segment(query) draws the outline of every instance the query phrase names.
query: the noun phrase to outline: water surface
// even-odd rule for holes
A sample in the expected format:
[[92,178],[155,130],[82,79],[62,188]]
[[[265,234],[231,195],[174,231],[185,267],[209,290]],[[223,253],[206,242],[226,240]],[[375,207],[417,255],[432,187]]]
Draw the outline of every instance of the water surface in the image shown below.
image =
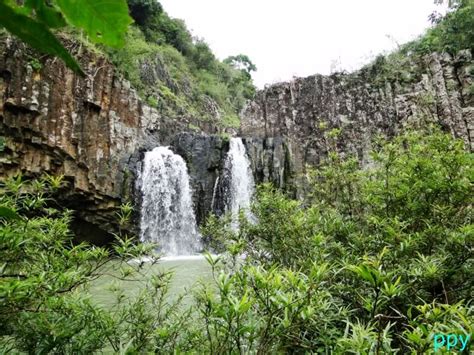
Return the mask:
[[[107,275],[102,277],[94,282],[90,290],[93,300],[104,307],[112,307],[116,298],[116,294],[112,289],[120,288],[126,297],[130,297],[136,295],[144,285],[146,279],[154,274],[169,271],[173,271],[173,276],[171,280],[169,295],[170,299],[176,299],[180,294],[185,294],[184,304],[189,305],[192,301],[192,292],[196,290],[200,283],[209,283],[212,278],[211,268],[203,256],[187,256],[165,257],[161,259],[155,264],[148,262],[144,262],[143,267],[144,276],[135,281],[121,281],[115,277],[120,275],[119,264],[110,265],[107,271]],[[139,259],[131,262],[133,263],[142,262]]]

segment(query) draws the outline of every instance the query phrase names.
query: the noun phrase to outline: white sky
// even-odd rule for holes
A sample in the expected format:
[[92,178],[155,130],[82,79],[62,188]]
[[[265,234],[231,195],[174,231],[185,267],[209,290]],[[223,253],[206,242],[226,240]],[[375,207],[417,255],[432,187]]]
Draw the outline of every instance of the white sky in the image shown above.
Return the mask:
[[172,17],[183,19],[194,36],[203,37],[220,59],[241,53],[247,54],[259,69],[253,76],[255,84],[261,88],[266,84],[289,80],[294,76],[307,76],[317,73],[326,74],[330,72],[332,63],[338,61],[338,69],[354,70],[366,63],[377,54],[389,50],[418,36],[429,26],[428,15],[435,10],[441,11],[440,7],[435,5],[433,0],[243,0],[160,0],[165,10]]

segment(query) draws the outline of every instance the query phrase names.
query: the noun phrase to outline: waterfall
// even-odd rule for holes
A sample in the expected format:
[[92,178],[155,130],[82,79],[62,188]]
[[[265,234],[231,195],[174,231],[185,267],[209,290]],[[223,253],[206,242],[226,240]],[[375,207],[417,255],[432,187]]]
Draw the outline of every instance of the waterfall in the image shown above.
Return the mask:
[[219,185],[219,175],[216,179],[213,190],[211,205],[211,209],[215,209],[216,201],[217,194]]
[[243,209],[248,219],[253,221],[254,217],[250,211],[250,206],[251,200],[254,190],[254,182],[249,160],[248,160],[245,147],[241,138],[231,138],[229,151],[226,158],[224,168],[224,175],[226,196],[225,211],[232,213],[232,227],[238,230],[238,214],[240,209]]
[[158,244],[161,251],[166,255],[191,255],[200,251],[200,237],[197,230],[190,189],[189,178],[186,165],[182,157],[174,153],[166,147],[157,147],[145,154],[141,179],[142,204],[141,211],[141,240]]

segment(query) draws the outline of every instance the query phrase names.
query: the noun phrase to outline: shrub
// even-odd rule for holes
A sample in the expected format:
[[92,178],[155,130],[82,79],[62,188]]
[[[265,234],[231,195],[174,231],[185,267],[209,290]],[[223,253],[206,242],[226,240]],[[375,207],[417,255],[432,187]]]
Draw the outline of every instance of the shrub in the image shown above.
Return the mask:
[[424,54],[436,51],[441,52],[448,52],[455,55],[459,51],[465,49],[473,50],[474,36],[474,3],[470,0],[463,0],[455,4],[445,17],[438,20],[435,26],[429,30],[418,40],[410,43],[404,46],[404,52],[413,51]]
[[[264,351],[301,350],[315,352],[389,353],[399,351],[404,353],[429,351],[436,333],[471,334],[474,325],[472,299],[474,280],[470,271],[473,267],[472,246],[474,231],[472,224],[472,177],[474,173],[473,155],[465,151],[463,143],[430,127],[425,133],[407,132],[389,142],[382,143],[373,153],[373,167],[362,170],[353,158],[330,154],[326,163],[311,174],[312,193],[308,202],[292,200],[269,185],[260,186],[252,211],[258,222],[248,223],[242,213],[239,232],[230,230],[230,220],[211,218],[203,231],[204,236],[229,252],[219,261],[225,271],[216,277],[217,295],[207,295],[200,308],[207,322],[214,328],[215,311],[223,315],[222,326],[232,320],[228,328],[241,327],[241,333],[236,330],[208,336],[209,344],[227,336],[257,349],[270,338],[272,346]],[[236,305],[247,302],[252,306],[237,319],[225,317],[240,309],[235,305],[232,312],[230,300]],[[305,284],[302,290],[297,282],[287,289],[284,285],[293,278]],[[267,329],[259,322],[272,324]],[[239,339],[236,334],[245,334],[245,339]],[[245,255],[245,260],[239,261],[238,255]],[[283,323],[287,330],[279,332]],[[281,299],[286,301],[273,308]]]
[[[180,344],[179,329],[188,317],[183,309],[176,319],[179,300],[170,303],[166,298],[170,277],[170,273],[159,273],[148,279],[137,297],[128,298],[118,291],[116,302],[108,309],[104,309],[91,299],[87,292],[92,282],[115,270],[117,278],[130,281],[143,277],[141,263],[129,264],[129,259],[151,254],[151,245],[133,243],[125,236],[119,236],[111,249],[100,248],[85,244],[74,244],[69,226],[72,216],[70,212],[53,208],[52,194],[62,188],[63,182],[61,177],[46,176],[38,180],[26,181],[20,176],[6,180],[1,186],[0,205],[0,258],[2,262],[0,270],[0,349],[7,352],[48,353],[73,353],[84,354],[111,349],[115,352],[126,352],[155,351],[157,346],[164,351],[171,351]],[[131,213],[131,205],[125,203],[117,213],[121,225],[128,223]]]

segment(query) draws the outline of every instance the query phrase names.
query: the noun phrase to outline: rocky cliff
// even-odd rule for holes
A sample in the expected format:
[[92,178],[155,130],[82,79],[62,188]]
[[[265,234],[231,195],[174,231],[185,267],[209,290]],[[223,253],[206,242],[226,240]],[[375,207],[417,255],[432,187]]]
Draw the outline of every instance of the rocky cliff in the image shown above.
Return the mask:
[[[197,221],[202,222],[210,211],[222,213],[222,188],[217,182],[222,171],[228,144],[227,139],[211,134],[217,129],[207,122],[197,122],[185,117],[172,119],[143,103],[128,82],[122,78],[104,56],[84,48],[81,44],[69,45],[70,49],[80,61],[87,75],[81,78],[70,71],[58,60],[47,56],[38,58],[22,44],[7,38],[0,42],[0,137],[6,141],[0,152],[0,180],[19,173],[27,177],[36,177],[44,173],[64,174],[67,183],[57,198],[62,205],[75,211],[74,229],[80,237],[100,243],[110,241],[110,233],[117,230],[115,213],[122,202],[132,200],[138,212],[140,205],[137,178],[144,152],[158,145],[169,145],[186,160],[190,174]],[[398,76],[387,76],[387,63],[377,62],[351,74],[316,75],[270,86],[258,93],[242,112],[241,134],[250,157],[256,182],[270,181],[298,196],[304,195],[304,173],[307,165],[318,165],[331,149],[357,154],[362,163],[369,162],[368,152],[375,136],[391,137],[407,125],[439,124],[464,141],[468,149],[474,149],[474,131],[473,64],[471,52],[464,51],[453,57],[446,54],[433,54],[417,60],[408,60],[397,70]],[[133,222],[129,230],[136,233],[139,225]]]
[[[80,236],[100,243],[110,240],[110,233],[117,230],[115,213],[120,204],[129,199],[140,201],[135,192],[136,170],[145,151],[159,145],[167,145],[178,142],[176,135],[187,130],[191,123],[185,117],[179,120],[169,119],[143,103],[128,82],[122,78],[104,56],[76,45],[69,45],[70,49],[78,58],[87,75],[83,77],[78,76],[64,66],[60,60],[45,56],[37,59],[34,53],[17,41],[8,38],[0,41],[0,137],[4,137],[5,145],[0,153],[0,180],[21,173],[26,177],[35,177],[44,173],[63,174],[66,179],[66,185],[57,197],[62,205],[75,211],[74,227]],[[201,167],[206,174],[214,163],[198,161],[191,167],[196,171],[193,177],[193,186],[200,194],[196,201],[200,216],[207,213],[212,197],[212,177],[198,171]],[[195,147],[201,145],[206,147],[206,139],[214,145],[214,140],[203,135],[196,143],[190,143],[190,139],[183,141],[184,147],[179,150],[191,161],[198,152]],[[130,228],[136,232],[136,223]],[[213,127],[202,127],[211,131]]]
[[[248,138],[246,142],[257,181],[271,181],[282,187],[302,187],[300,178],[307,164],[317,166],[331,148],[340,152],[356,154],[364,164],[370,160],[368,154],[373,138],[377,136],[391,137],[407,125],[424,125],[432,122],[440,125],[445,129],[464,141],[468,149],[474,150],[474,66],[471,52],[463,51],[454,56],[434,53],[422,58],[404,58],[403,64],[386,62],[381,56],[376,62],[351,74],[339,73],[328,76],[316,75],[270,86],[259,92],[254,100],[247,105],[241,116],[241,135]],[[387,68],[397,72],[397,76],[387,76]]]

